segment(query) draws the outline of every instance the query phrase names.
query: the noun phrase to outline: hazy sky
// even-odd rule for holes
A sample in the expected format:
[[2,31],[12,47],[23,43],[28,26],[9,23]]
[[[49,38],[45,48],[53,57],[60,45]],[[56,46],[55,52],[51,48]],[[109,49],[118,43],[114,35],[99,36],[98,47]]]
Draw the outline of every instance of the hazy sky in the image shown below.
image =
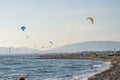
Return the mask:
[[[54,46],[51,47],[58,47],[66,44],[82,42],[86,41],[105,40],[120,41],[120,0],[0,0],[0,47],[7,47],[11,46],[16,47],[28,47],[33,48],[35,44],[37,48],[41,49],[42,46],[46,47],[50,46],[49,41],[53,41],[54,45]],[[93,26],[86,18],[88,17],[92,17],[95,19]],[[23,31],[19,28],[23,25],[27,27],[27,31]],[[29,36],[29,39],[28,39],[24,36]]]

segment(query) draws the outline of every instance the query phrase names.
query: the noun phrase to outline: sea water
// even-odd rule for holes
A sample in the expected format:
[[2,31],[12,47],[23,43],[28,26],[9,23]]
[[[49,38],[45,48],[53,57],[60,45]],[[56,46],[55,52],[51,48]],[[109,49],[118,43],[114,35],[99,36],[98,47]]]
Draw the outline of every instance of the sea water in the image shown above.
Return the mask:
[[88,76],[89,78],[90,76],[107,69],[109,68],[109,62],[95,61],[88,60],[76,59],[35,59],[35,55],[0,55],[0,80],[17,80],[18,76],[20,75],[24,76],[26,80],[87,80]]

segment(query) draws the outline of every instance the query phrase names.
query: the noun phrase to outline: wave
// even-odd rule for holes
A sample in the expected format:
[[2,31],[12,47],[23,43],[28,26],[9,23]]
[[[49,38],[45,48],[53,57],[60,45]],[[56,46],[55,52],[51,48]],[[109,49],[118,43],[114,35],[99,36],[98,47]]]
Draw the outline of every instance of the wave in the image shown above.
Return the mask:
[[109,69],[109,68],[111,64],[111,62],[103,62],[103,64],[93,65],[94,69],[93,72],[89,73],[87,73],[79,75],[74,75],[72,79],[69,80],[88,80],[88,78],[96,74],[106,70]]
[[88,80],[88,78],[96,74],[106,70],[109,69],[111,63],[109,62],[103,62],[102,64],[94,65],[93,66],[93,70],[91,72],[83,73],[85,74],[75,75],[68,75],[64,78],[55,78],[43,79],[44,80]]

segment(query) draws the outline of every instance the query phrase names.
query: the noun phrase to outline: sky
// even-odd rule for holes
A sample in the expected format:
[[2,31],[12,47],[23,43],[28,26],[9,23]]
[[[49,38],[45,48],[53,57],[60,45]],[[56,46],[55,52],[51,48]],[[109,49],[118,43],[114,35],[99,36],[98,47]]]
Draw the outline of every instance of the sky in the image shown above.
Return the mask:
[[[103,41],[108,41],[106,40],[113,41],[120,41],[120,0],[0,0],[0,47],[23,47],[36,48],[40,50],[43,50],[42,46],[45,49],[49,49],[59,47],[67,44],[76,43],[87,41],[98,41],[96,40]],[[85,18],[90,17],[94,18],[94,24],[91,24],[91,22]],[[26,26],[27,29],[24,31],[21,30],[21,26]],[[50,45],[49,41],[52,41],[54,45]],[[27,39],[26,36],[30,36]]]

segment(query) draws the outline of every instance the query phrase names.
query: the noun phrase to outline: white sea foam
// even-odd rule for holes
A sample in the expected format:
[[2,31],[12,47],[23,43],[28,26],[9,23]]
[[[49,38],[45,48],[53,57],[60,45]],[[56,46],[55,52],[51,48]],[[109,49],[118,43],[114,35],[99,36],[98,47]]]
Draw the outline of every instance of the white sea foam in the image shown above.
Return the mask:
[[94,68],[95,66],[94,72],[90,73],[87,73],[79,75],[74,75],[72,79],[69,80],[88,80],[89,77],[101,72],[106,70],[109,69],[109,68],[111,64],[111,62],[103,62],[103,64],[97,65],[93,65]]
[[101,67],[101,65],[94,65],[92,66],[96,68],[97,67]]
[[111,63],[109,62],[103,62],[103,63],[99,65],[99,64],[97,65],[93,65],[94,69],[93,68],[93,72],[86,73],[79,75],[72,75],[74,76],[70,75],[69,77],[63,78],[55,78],[43,79],[44,80],[88,80],[89,77],[101,72],[106,70],[110,68],[109,67]]

